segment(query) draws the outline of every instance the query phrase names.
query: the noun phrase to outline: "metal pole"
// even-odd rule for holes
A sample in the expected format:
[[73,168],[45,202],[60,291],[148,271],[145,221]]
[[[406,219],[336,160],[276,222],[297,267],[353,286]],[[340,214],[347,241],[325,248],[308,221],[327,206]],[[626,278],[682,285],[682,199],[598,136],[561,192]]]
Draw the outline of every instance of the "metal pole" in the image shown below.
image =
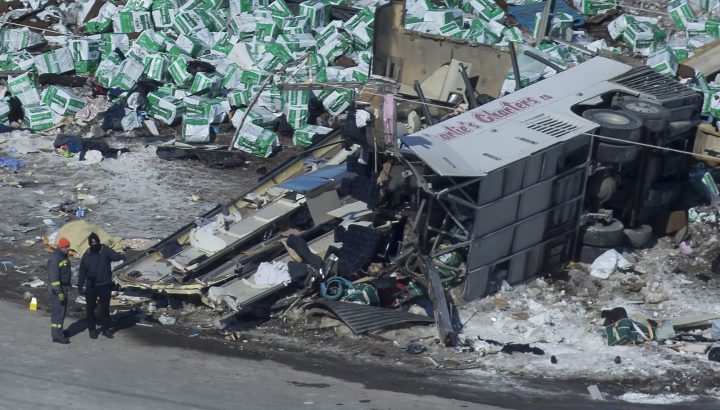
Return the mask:
[[423,92],[419,81],[415,79],[414,84],[414,88],[417,94],[420,101],[422,110],[428,124],[434,125],[435,123],[430,114],[430,112],[426,102],[425,97]]
[[468,75],[466,66],[463,64],[459,64],[459,71],[462,77],[465,87],[465,96],[467,100],[470,109],[478,107],[477,98],[475,98],[474,88],[473,88]]
[[559,73],[565,70],[559,66],[543,57],[531,51],[525,49],[524,54],[525,55],[533,59],[542,63],[555,70]]
[[554,11],[555,5],[555,0],[546,0],[540,20],[538,23],[538,27],[536,27],[536,31],[538,34],[535,40],[534,46],[536,46],[542,42],[547,35],[549,30],[551,17],[551,12]]
[[517,52],[515,48],[515,43],[511,42],[510,41],[509,48],[514,76],[515,80],[515,91],[516,91],[522,88],[521,81],[520,71],[518,61]]

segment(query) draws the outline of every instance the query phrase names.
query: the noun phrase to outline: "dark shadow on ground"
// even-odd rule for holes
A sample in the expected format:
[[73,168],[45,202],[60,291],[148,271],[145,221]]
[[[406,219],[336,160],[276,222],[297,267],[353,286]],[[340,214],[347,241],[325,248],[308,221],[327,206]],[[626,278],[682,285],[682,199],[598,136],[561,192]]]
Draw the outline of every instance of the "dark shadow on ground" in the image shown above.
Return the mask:
[[[122,313],[124,314],[111,315],[110,320],[110,328],[113,333],[133,327],[139,320],[137,316],[134,312]],[[66,328],[66,333],[68,338],[72,338],[72,337],[88,330],[87,321],[83,318],[75,321]]]
[[111,315],[110,324],[113,333],[133,327],[139,322],[139,318],[136,312],[130,311],[130,312],[115,314],[117,315]]
[[74,322],[68,326],[66,330],[67,336],[68,338],[72,338],[74,336],[87,330],[87,325],[85,320],[83,319],[79,319]]

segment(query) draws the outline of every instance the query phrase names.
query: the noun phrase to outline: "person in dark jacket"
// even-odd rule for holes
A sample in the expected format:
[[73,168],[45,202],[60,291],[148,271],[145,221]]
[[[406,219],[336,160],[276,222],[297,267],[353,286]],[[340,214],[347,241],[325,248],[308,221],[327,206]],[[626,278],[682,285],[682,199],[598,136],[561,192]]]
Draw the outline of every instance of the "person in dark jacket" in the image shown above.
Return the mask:
[[64,320],[66,313],[68,296],[67,291],[70,287],[71,283],[71,266],[68,258],[68,254],[70,247],[70,243],[67,238],[63,237],[58,241],[56,250],[50,255],[47,266],[49,275],[50,289],[51,331],[52,341],[56,343],[66,344],[70,343],[63,329]]
[[110,318],[109,309],[112,281],[111,262],[121,261],[124,257],[110,248],[101,244],[99,237],[96,233],[91,233],[88,239],[89,248],[84,254],[80,263],[78,279],[78,287],[80,294],[85,296],[86,302],[86,320],[89,332],[91,338],[96,339],[99,333],[96,327],[95,307],[98,303],[100,310],[100,318],[102,334],[108,338],[114,337],[109,327]]

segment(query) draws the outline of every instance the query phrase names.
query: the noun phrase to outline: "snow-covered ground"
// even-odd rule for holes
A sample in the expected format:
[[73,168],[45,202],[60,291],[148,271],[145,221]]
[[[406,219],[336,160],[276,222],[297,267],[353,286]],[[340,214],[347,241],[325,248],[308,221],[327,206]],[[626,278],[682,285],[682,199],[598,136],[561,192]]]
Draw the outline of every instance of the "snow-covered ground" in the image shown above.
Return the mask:
[[[24,131],[0,134],[0,156],[11,156],[26,163],[16,174],[0,173],[5,204],[12,203],[12,213],[34,224],[43,222],[41,216],[49,217],[48,209],[56,206],[64,200],[70,200],[74,194],[89,194],[98,198],[99,204],[89,206],[92,211],[85,217],[89,222],[101,225],[112,235],[128,238],[162,238],[219,203],[227,201],[253,185],[258,176],[254,168],[215,169],[206,167],[198,161],[166,161],[157,157],[155,153],[157,143],[143,144],[142,140],[119,143],[109,139],[105,140],[113,147],[129,147],[130,152],[122,154],[116,159],[106,159],[96,164],[85,165],[76,158],[65,158],[46,152],[22,154],[9,152],[20,144],[51,151],[55,135],[43,136]],[[16,188],[8,186],[11,181],[25,182],[28,187]]]
[[[669,238],[663,238],[651,249],[636,252],[637,260],[635,271],[614,273],[606,280],[591,277],[583,265],[570,270],[569,280],[539,278],[527,284],[515,287],[505,286],[498,294],[463,306],[460,312],[463,320],[470,318],[461,337],[476,340],[475,347],[481,356],[482,372],[489,369],[523,375],[565,380],[587,380],[589,384],[611,384],[626,381],[632,386],[641,386],[644,379],[648,390],[656,394],[629,390],[617,398],[628,402],[666,404],[711,397],[720,398],[717,391],[710,388],[717,382],[715,375],[720,369],[720,363],[709,361],[706,355],[673,350],[664,343],[654,342],[646,345],[608,346],[602,326],[601,310],[624,306],[631,318],[648,318],[656,320],[696,314],[720,314],[720,278],[710,271],[710,262],[718,254],[717,227],[704,224],[690,226],[694,251],[691,255],[682,255]],[[521,354],[494,354],[499,348],[477,338],[502,342],[525,343],[543,350],[545,355]],[[696,273],[711,277],[707,283],[697,278]],[[701,334],[702,330],[687,332]],[[554,365],[550,356],[557,358]]]

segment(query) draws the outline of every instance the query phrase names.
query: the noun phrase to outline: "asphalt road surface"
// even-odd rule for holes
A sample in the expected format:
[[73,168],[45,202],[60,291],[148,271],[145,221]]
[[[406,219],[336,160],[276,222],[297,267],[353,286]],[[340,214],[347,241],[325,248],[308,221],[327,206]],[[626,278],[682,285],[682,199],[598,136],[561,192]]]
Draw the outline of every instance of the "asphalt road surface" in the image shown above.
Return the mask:
[[[99,338],[92,341],[85,332],[74,335],[68,345],[51,343],[49,320],[44,312],[31,312],[14,303],[0,300],[0,374],[0,408],[15,409],[54,408],[99,409],[313,409],[500,409],[496,407],[427,395],[370,389],[360,384],[297,370],[275,362],[223,356],[194,350],[145,343],[133,334],[144,330],[140,328],[118,332],[114,339]],[[66,327],[76,321],[68,318]]]

